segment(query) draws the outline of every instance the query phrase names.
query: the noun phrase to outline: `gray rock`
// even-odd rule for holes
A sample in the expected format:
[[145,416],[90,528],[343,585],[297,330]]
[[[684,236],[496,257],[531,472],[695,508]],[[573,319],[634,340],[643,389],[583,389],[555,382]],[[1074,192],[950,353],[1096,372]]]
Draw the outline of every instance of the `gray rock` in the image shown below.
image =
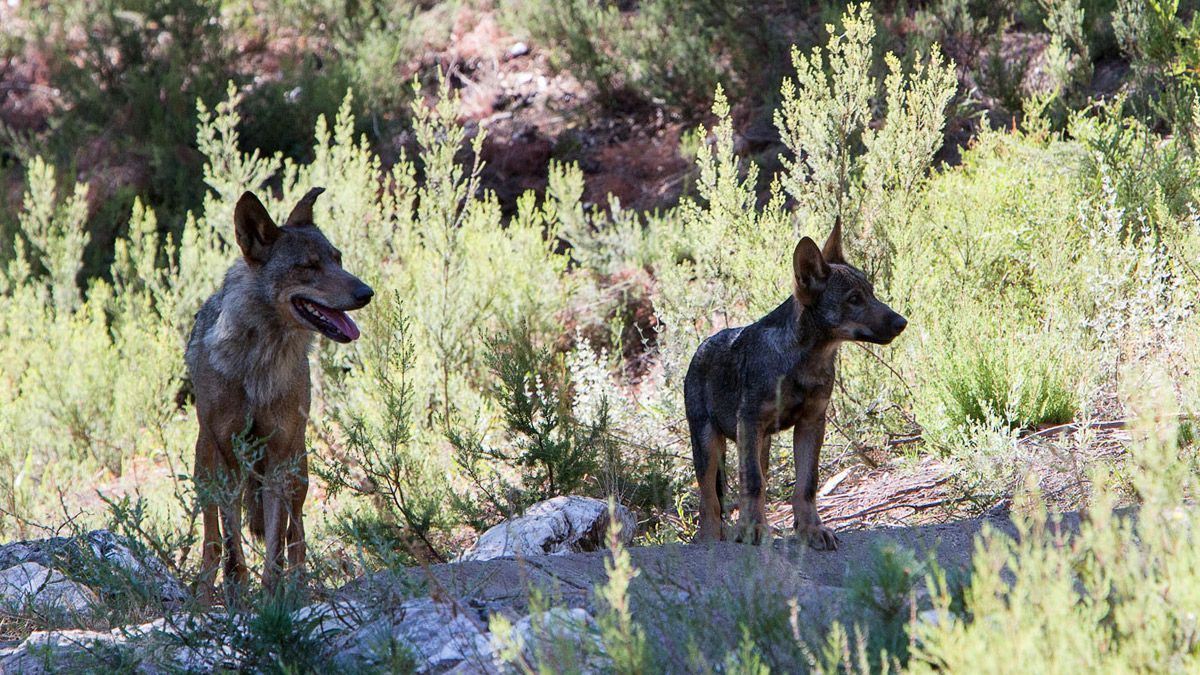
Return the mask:
[[182,585],[170,572],[164,563],[152,555],[137,553],[138,547],[123,537],[105,530],[97,530],[75,537],[55,537],[17,542],[0,546],[0,570],[32,561],[46,567],[62,571],[71,576],[76,576],[76,572],[89,569],[97,563],[104,563],[112,571],[129,576],[131,580],[155,590],[164,603],[177,603],[187,599],[188,594]]
[[74,630],[70,631],[38,631],[31,634],[15,648],[0,649],[0,673],[20,673],[24,675],[38,675],[55,672],[77,666],[84,665],[91,655],[103,651],[110,651],[120,646],[124,641],[107,632]]
[[397,610],[376,617],[342,638],[335,652],[334,662],[341,669],[351,671],[392,666],[410,659],[417,673],[442,673],[458,668],[458,672],[494,672],[495,652],[484,627],[450,606],[427,599],[405,601]]
[[612,667],[612,661],[605,651],[598,626],[592,616],[585,609],[553,607],[544,612],[524,617],[513,626],[512,639],[516,641],[525,660],[541,669],[559,670],[578,668],[578,672],[585,673],[609,672]]
[[36,562],[25,562],[0,571],[0,605],[16,611],[37,613],[41,615],[79,615],[88,614],[99,599],[92,590],[81,584],[71,581],[58,571],[46,567]]
[[[485,532],[471,549],[461,555],[457,561],[480,561],[504,558],[552,555],[599,550],[605,546],[610,517],[607,503],[597,499],[575,496],[560,496],[533,505],[521,516],[496,525]],[[636,526],[636,520],[627,508],[618,505],[615,515],[621,524],[621,539],[623,543],[631,542]]]
[[[224,632],[228,627],[221,613],[206,615],[180,615],[163,617],[147,623],[121,627],[108,631],[74,630],[36,631],[14,647],[0,650],[0,673],[20,673],[24,675],[78,671],[87,672],[133,672],[146,674],[169,673],[207,673],[219,670],[238,670],[240,664]],[[218,637],[198,645],[196,635],[210,635]]]
[[313,622],[312,634],[316,637],[323,639],[341,634],[355,629],[365,623],[371,616],[370,611],[362,602],[341,600],[343,601],[323,602],[302,608],[292,614],[294,620],[298,622]]

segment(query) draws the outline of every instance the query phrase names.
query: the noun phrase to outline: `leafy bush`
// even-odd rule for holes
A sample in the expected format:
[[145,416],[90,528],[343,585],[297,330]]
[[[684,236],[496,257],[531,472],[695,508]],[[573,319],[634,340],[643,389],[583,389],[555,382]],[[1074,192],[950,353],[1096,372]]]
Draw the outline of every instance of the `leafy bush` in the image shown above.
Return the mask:
[[926,575],[926,568],[909,549],[894,544],[884,543],[873,546],[862,568],[852,571],[846,580],[850,601],[859,613],[859,630],[868,637],[868,650],[873,660],[873,670],[879,668],[890,657],[906,662],[908,654],[907,626],[915,609],[915,587]]
[[[580,492],[613,442],[604,403],[597,417],[587,422],[576,417],[571,409],[570,380],[562,355],[553,355],[546,346],[536,344],[527,325],[517,325],[492,338],[488,362],[496,382],[493,394],[502,413],[505,433],[499,444],[488,443],[483,437],[450,429],[449,434],[458,464],[483,496],[484,504],[476,506],[467,501],[462,502],[463,508],[478,521],[486,522],[488,514],[509,516],[536,502],[558,495]],[[512,483],[512,475],[518,477],[519,483]]]
[[428,51],[441,50],[450,40],[456,13],[463,4],[457,0],[369,0],[365,2],[345,2],[341,0],[322,0],[318,2],[296,2],[291,0],[274,4],[266,9],[271,21],[290,27],[304,34],[324,36],[329,42],[328,54],[318,54],[321,69],[314,81],[298,77],[286,85],[288,90],[295,86],[316,85],[318,93],[331,82],[342,83],[341,96],[348,84],[362,97],[362,109],[357,111],[361,115],[370,115],[373,121],[388,120],[396,109],[403,110],[412,99],[410,89],[402,85],[405,66]]
[[[1195,111],[1200,103],[1200,79],[1195,70],[1200,61],[1200,22],[1197,3],[1187,0],[1149,0],[1143,3],[1130,0],[1118,0],[1112,18],[1114,33],[1122,51],[1129,57],[1136,79],[1139,102],[1143,112],[1151,112],[1177,133],[1183,135],[1194,148],[1199,128]],[[1190,10],[1192,22],[1184,23],[1184,14]]]
[[[941,146],[946,107],[957,86],[952,64],[945,64],[936,44],[932,46],[926,63],[919,55],[907,75],[896,55],[885,56],[888,73],[881,84],[873,75],[871,43],[876,31],[865,5],[852,6],[843,19],[845,33],[831,38],[824,57],[818,48],[809,57],[794,49],[791,57],[797,73],[796,80],[785,79],[782,89],[783,100],[774,122],[794,159],[785,159],[782,186],[798,205],[801,224],[829,223],[841,218],[855,259],[885,289],[892,248],[890,228],[904,225],[937,147]],[[882,84],[887,107],[879,128],[873,128],[871,99]],[[826,74],[825,60],[832,75]]]
[[203,189],[196,176],[198,163],[193,144],[197,120],[195,100],[215,98],[229,73],[231,53],[222,40],[219,24],[210,19],[221,12],[219,4],[205,0],[171,0],[162,3],[143,0],[75,0],[63,3],[23,3],[17,11],[30,28],[11,49],[17,53],[28,49],[44,55],[50,81],[63,98],[54,119],[37,143],[38,153],[49,155],[57,165],[70,166],[120,156],[118,171],[138,178],[144,185],[123,185],[105,180],[105,204],[88,224],[97,245],[89,249],[85,266],[89,276],[102,272],[113,241],[128,214],[135,190],[165,213],[179,216],[199,202]]

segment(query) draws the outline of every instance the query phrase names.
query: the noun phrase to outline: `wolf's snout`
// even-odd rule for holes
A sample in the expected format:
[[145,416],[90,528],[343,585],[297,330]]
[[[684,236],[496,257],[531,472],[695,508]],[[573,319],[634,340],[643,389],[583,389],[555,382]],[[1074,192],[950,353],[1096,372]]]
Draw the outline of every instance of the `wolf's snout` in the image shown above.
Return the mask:
[[891,322],[891,328],[893,333],[897,335],[903,331],[906,328],[908,321],[901,315],[897,313],[893,315]]
[[359,308],[360,307],[367,305],[374,295],[374,291],[364,283],[360,283],[357,288],[353,291],[352,295]]

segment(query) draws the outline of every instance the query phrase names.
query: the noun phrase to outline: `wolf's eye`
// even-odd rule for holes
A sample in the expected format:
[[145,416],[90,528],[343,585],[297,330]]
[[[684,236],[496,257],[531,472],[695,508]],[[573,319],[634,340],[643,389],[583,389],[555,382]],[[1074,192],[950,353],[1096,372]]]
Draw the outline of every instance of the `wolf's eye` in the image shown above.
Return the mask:
[[309,270],[319,270],[321,266],[319,259],[313,259],[306,262],[299,267]]
[[862,294],[858,291],[853,291],[847,298],[848,303],[855,305],[861,305],[864,299]]

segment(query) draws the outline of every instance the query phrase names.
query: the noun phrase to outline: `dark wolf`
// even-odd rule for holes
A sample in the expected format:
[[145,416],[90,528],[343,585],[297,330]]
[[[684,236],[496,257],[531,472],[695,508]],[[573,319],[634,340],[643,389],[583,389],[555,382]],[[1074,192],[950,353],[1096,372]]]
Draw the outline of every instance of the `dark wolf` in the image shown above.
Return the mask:
[[[243,502],[248,512],[250,531],[265,542],[264,585],[272,589],[282,575],[284,555],[291,570],[300,570],[306,558],[302,509],[308,487],[305,433],[310,407],[309,353],[315,333],[344,344],[359,337],[360,331],[345,311],[363,308],[372,298],[373,290],[341,266],[341,254],[312,222],[312,205],[324,188],[313,188],[299,201],[282,227],[276,225],[259,199],[252,192],[243,193],[234,212],[235,237],[243,256],[226,273],[222,287],[204,303],[196,318],[186,351],[186,363],[194,387],[199,425],[194,470],[203,516],[201,596],[211,603],[218,564],[224,551],[224,579],[243,585],[247,574],[241,536]],[[266,439],[256,457],[239,460],[233,438],[248,429],[253,438]]]
[[734,440],[738,448],[740,496],[736,540],[758,544],[767,533],[764,493],[771,435],[792,428],[796,483],[792,499],[795,532],[817,549],[836,549],[838,541],[832,531],[822,525],[815,506],[819,452],[824,438],[826,411],[835,378],[835,359],[839,345],[846,340],[888,344],[906,328],[906,319],[874,297],[873,287],[863,272],[849,265],[842,255],[840,220],[821,250],[808,236],[800,240],[793,253],[794,293],[769,314],[749,326],[726,329],[706,339],[696,351],[685,378],[685,403],[700,494],[699,540],[725,539],[723,509],[726,439]]

